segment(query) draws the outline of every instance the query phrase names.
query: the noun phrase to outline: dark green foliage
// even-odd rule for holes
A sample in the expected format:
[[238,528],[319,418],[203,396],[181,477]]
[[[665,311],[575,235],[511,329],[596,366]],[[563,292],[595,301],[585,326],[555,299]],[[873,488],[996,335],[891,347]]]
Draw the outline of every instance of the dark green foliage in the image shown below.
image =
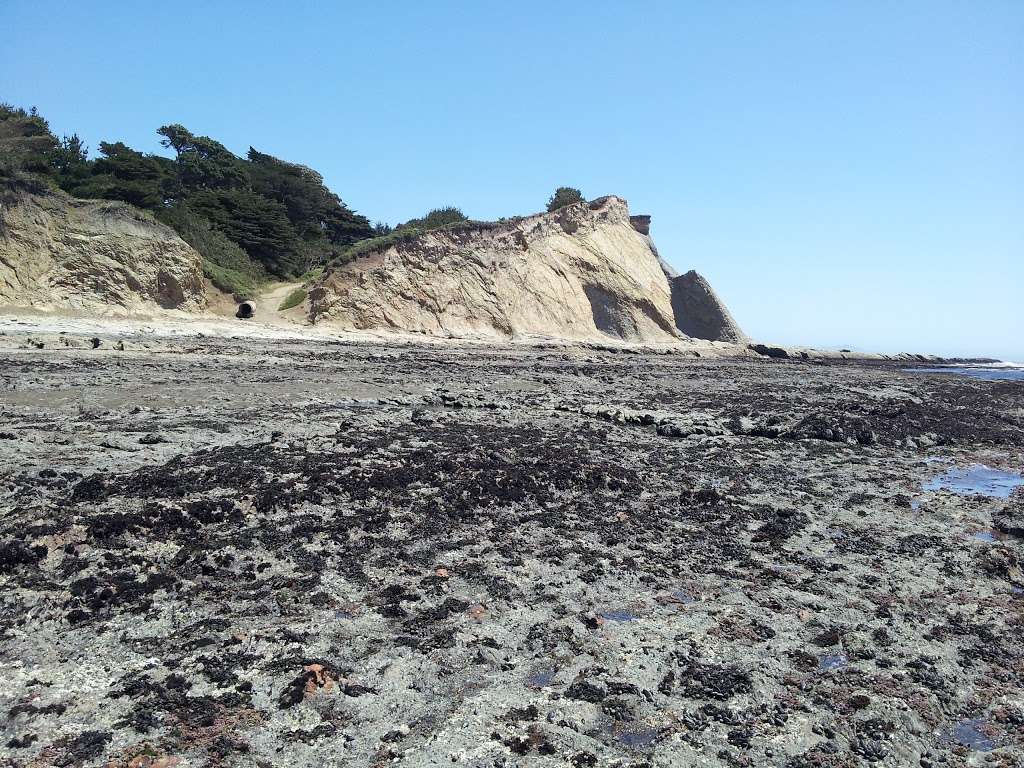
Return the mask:
[[50,131],[47,121],[37,114],[34,108],[28,112],[23,109],[0,103],[0,174],[11,177],[23,172],[52,176],[51,155],[59,147],[59,143]]
[[547,211],[551,212],[566,206],[586,201],[579,189],[568,187],[559,187],[548,201],[547,206]]
[[58,141],[43,118],[31,111],[0,104],[0,176],[11,189],[16,182],[25,190],[28,184],[58,185],[72,195],[86,198],[120,200],[150,211],[173,228],[202,255],[207,276],[220,288],[238,294],[250,294],[271,275],[292,278],[339,256],[346,248],[375,234],[367,219],[348,208],[339,197],[324,186],[322,177],[312,169],[283,161],[250,148],[247,160],[236,156],[222,144],[208,137],[195,135],[179,123],[160,127],[161,145],[175,151],[175,159],[141,153],[121,143],[100,142],[100,156],[90,162],[87,150],[76,134]]
[[468,221],[468,217],[457,207],[449,206],[430,210],[423,218],[413,219],[397,227],[400,229],[409,227],[427,231]]
[[218,142],[208,137],[194,135],[178,123],[159,128],[158,133],[165,137],[161,142],[163,146],[174,149],[177,154],[178,181],[183,191],[205,189],[236,189],[248,186],[249,179],[241,160]]
[[85,179],[90,175],[91,169],[88,160],[88,150],[76,133],[69,137],[65,136],[57,147],[51,151],[51,165],[58,178],[62,183],[66,180],[71,184]]
[[94,161],[84,175],[79,168],[74,174],[64,173],[59,177],[62,188],[77,197],[122,200],[141,208],[156,211],[164,207],[175,186],[175,167],[173,162],[165,158],[140,153],[119,142],[112,144],[100,141],[101,156]]
[[266,271],[251,259],[240,247],[211,225],[208,219],[193,211],[184,203],[179,202],[156,213],[158,218],[175,229],[183,239],[203,256],[204,273],[218,289],[236,295],[241,299],[252,298],[260,285],[268,279]]
[[273,275],[284,277],[301,274],[306,268],[295,231],[288,218],[286,208],[279,203],[247,190],[198,191],[188,198],[189,207],[209,220],[214,226],[242,248],[249,256]]
[[372,230],[366,218],[351,211],[337,196],[324,186],[322,175],[307,167],[285,162],[250,147],[248,155],[250,175],[254,191],[285,206],[288,217],[300,237],[309,242],[321,241],[337,246],[345,246],[370,236]]

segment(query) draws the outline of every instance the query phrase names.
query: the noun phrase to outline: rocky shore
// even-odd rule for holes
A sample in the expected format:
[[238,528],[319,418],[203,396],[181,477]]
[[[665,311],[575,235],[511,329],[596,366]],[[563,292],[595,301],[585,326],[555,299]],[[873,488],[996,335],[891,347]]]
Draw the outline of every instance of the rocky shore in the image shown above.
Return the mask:
[[[1024,747],[1024,575],[1021,571],[1024,499],[1012,480],[1024,467],[1024,384],[905,372],[895,365],[770,357],[706,359],[691,354],[317,340],[182,338],[133,342],[98,336],[42,346],[12,333],[0,343],[0,766],[679,766],[1021,766]],[[1007,483],[976,494],[943,486],[944,473],[977,465],[1004,471]]]

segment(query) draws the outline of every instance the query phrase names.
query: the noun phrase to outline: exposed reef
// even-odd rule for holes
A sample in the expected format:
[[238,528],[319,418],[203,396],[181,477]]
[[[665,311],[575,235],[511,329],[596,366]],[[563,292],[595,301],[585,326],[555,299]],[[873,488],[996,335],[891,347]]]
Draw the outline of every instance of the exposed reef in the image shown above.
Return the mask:
[[[893,366],[761,357],[708,360],[687,354],[564,348],[112,337],[0,338],[0,736],[0,764],[169,768],[174,765],[771,766],[1015,765],[1024,744],[1022,489],[1010,490],[1024,465],[1024,384],[902,372]],[[998,493],[966,489],[963,468],[998,468]]]

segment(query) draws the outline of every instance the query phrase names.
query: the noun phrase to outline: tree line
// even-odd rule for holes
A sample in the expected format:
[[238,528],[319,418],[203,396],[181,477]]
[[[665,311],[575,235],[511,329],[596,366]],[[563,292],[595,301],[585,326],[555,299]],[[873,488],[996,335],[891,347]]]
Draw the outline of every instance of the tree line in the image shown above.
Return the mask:
[[310,168],[284,161],[250,147],[247,157],[241,159],[213,138],[196,135],[178,123],[158,128],[162,146],[174,152],[174,158],[139,152],[121,142],[100,142],[98,155],[92,159],[78,135],[57,139],[42,116],[35,112],[0,104],[0,175],[11,179],[28,174],[49,181],[75,197],[123,201],[152,212],[157,219],[171,226],[203,256],[206,273],[222,289],[243,293],[269,278],[291,278],[331,259],[351,244],[376,234],[368,219],[352,210],[324,185],[321,175]]

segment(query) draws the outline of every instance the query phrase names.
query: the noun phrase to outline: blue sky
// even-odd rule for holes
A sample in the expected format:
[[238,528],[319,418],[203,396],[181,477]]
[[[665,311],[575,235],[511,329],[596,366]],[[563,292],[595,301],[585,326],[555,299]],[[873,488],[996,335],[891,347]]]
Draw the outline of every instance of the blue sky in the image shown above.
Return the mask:
[[892,352],[905,350],[1024,359],[1024,2],[1007,2],[627,2],[231,3],[4,2],[0,6],[0,100],[39,108],[57,133],[77,132],[94,148],[100,140],[122,140],[138,149],[162,152],[155,129],[171,121],[216,138],[241,155],[250,147],[317,168],[345,201],[374,220],[399,222],[441,205],[459,205],[470,217],[488,219],[540,210],[556,185],[579,186],[589,198],[612,193],[628,198],[633,212],[653,215],[652,233],[663,255],[679,270],[695,268],[710,279],[748,333],[761,340]]

